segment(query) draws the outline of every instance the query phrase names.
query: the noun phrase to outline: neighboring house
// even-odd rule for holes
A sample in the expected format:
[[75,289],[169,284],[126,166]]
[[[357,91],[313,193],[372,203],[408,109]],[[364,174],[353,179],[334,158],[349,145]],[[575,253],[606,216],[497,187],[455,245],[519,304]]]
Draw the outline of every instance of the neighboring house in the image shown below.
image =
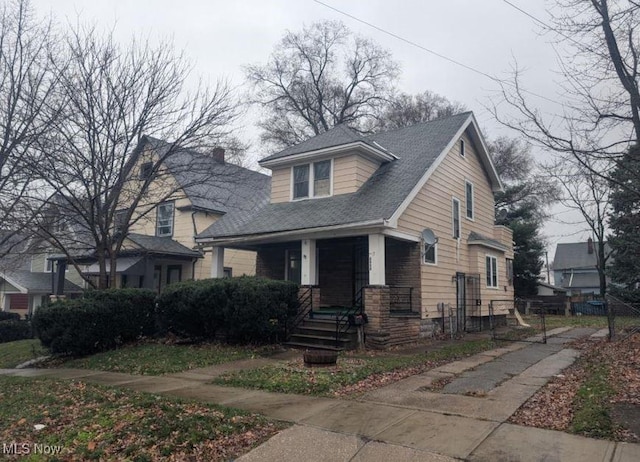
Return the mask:
[[[254,171],[225,162],[223,149],[218,149],[208,155],[185,149],[180,149],[166,158],[160,174],[152,177],[147,193],[136,208],[123,245],[116,262],[116,281],[109,281],[109,287],[146,287],[160,292],[166,285],[183,280],[208,278],[221,275],[228,276],[255,275],[255,252],[244,250],[231,251],[227,253],[220,269],[212,267],[212,251],[202,251],[197,244],[194,237],[230,211],[249,213],[258,206],[269,201],[270,177]],[[168,143],[146,136],[141,139],[132,156],[130,163],[129,186],[134,188],[152,174],[153,164],[158,162],[172,146]],[[76,262],[84,264],[84,275],[97,278],[100,269],[93,253],[75,257]],[[119,226],[120,217],[126,213],[124,209],[116,213],[115,227]],[[123,207],[128,206],[126,193],[122,193]],[[111,265],[107,261],[107,272]]]
[[556,286],[543,282],[538,282],[537,285],[538,289],[537,296],[565,296],[568,294],[568,290],[561,287]]
[[[597,259],[595,243],[590,237],[586,242],[564,243],[557,244],[553,265],[554,281],[556,285],[570,291],[570,295],[594,293],[599,295],[600,291],[599,276],[596,266]],[[609,245],[605,243],[605,252],[610,253],[610,249]],[[607,276],[607,284],[611,281]],[[607,261],[610,265],[611,258]]]
[[[513,251],[511,230],[495,225],[494,192],[503,189],[473,114],[465,113],[393,131],[364,137],[344,126],[339,126],[297,145],[263,159],[259,164],[272,170],[271,200],[250,213],[231,212],[197,235],[197,242],[213,250],[214,267],[221,267],[227,253],[235,249],[257,251],[257,275],[277,279],[293,280],[313,289],[313,307],[350,307],[363,305],[369,321],[366,327],[367,342],[379,347],[415,340],[441,327],[443,316],[438,307],[439,303],[449,304],[457,315],[457,329],[468,329],[477,321],[487,320],[491,300],[513,300],[512,271]],[[513,304],[501,303],[495,314],[503,316]],[[438,240],[434,246],[427,245],[430,234],[429,229]]]
[[[54,280],[52,254],[49,247],[41,239],[14,234],[10,240],[4,243],[6,252],[2,251],[2,257],[0,261],[0,311],[9,311],[18,313],[22,316],[30,315],[47,300],[53,292]],[[82,277],[72,268],[66,272],[64,280],[64,289],[67,294],[77,294],[82,292]]]

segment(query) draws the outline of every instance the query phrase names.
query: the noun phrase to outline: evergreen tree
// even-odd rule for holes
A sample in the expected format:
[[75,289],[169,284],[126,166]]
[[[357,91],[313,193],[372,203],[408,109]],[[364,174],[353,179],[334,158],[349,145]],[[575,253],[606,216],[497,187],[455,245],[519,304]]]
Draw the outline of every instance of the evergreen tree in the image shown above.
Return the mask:
[[612,199],[613,209],[609,221],[611,232],[609,243],[611,247],[613,260],[610,269],[613,284],[612,291],[629,301],[640,302],[640,197],[638,181],[638,172],[640,172],[640,145],[636,144],[632,147],[617,164],[611,175]]

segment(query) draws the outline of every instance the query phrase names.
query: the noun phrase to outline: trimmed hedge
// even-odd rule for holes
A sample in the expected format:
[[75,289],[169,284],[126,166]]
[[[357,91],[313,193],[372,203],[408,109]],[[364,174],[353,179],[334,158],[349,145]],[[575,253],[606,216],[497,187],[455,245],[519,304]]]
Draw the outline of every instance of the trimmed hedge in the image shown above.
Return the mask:
[[31,323],[26,320],[20,320],[18,314],[18,319],[13,318],[0,321],[0,343],[3,343],[33,338]]
[[157,315],[161,334],[171,333],[180,337],[213,339],[222,336],[230,343],[265,343],[275,340],[283,333],[286,323],[297,314],[298,284],[286,281],[280,281],[244,276],[238,278],[216,279],[183,282],[169,286],[159,297]]
[[15,321],[16,320],[20,320],[20,314],[18,313],[4,311],[0,311],[0,321],[6,321],[11,320]]
[[132,289],[112,289],[108,290],[87,292],[81,299],[72,299],[54,302],[37,310],[33,318],[33,327],[42,344],[54,353],[78,355],[86,355],[114,348],[121,344],[132,341],[146,335],[152,335],[155,330],[154,310],[156,294],[152,290]]

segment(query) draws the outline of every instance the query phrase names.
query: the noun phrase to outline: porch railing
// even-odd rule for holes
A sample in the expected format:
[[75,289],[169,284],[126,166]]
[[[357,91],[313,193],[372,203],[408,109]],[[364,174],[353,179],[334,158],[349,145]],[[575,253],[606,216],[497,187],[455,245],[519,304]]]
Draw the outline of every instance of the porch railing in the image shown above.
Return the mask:
[[364,287],[357,291],[354,297],[351,308],[343,311],[339,314],[336,314],[335,346],[339,347],[340,342],[339,341],[341,334],[345,333],[350,327],[358,322],[364,322],[364,305],[363,301],[364,295]]
[[411,312],[413,305],[413,287],[407,286],[389,286],[390,298],[390,312]]
[[298,310],[296,316],[290,322],[285,325],[285,337],[287,341],[294,331],[307,316],[313,317],[313,287],[308,287],[308,288],[301,290],[298,295]]

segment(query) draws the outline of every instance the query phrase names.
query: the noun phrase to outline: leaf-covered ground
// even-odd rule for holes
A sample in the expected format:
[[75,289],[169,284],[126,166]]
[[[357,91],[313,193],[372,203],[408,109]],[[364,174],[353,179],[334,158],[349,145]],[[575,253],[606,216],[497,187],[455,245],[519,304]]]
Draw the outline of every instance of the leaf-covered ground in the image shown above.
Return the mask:
[[[9,444],[13,442],[30,445],[32,452],[35,444],[63,447],[56,459],[49,456],[14,456],[15,460],[68,460],[193,461],[216,461],[229,460],[245,452],[283,428],[281,423],[269,421],[260,416],[222,407],[76,382],[12,377],[0,377],[0,441]],[[36,430],[35,425],[44,425],[42,429]]]
[[[582,354],[578,361],[543,387],[512,416],[510,421],[518,424],[571,432],[589,436],[633,442],[640,442],[640,430],[635,427],[631,427],[626,423],[636,420],[640,417],[628,413],[640,413],[640,333],[629,338],[614,342],[586,340],[574,343],[573,347],[581,350]],[[625,421],[618,417],[619,413],[612,410],[621,408],[626,409]]]

